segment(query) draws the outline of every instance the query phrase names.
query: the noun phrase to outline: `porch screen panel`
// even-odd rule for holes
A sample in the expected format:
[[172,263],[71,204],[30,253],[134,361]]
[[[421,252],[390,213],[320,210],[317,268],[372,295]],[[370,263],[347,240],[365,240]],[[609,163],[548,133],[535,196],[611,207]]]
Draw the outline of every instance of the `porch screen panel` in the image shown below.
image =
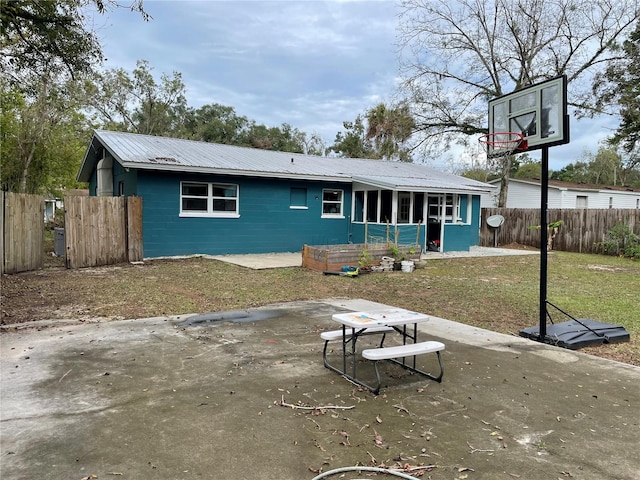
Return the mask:
[[366,217],[368,222],[378,222],[378,191],[367,191],[367,204]]
[[392,222],[392,204],[393,202],[392,191],[388,190],[382,190],[381,193],[381,209],[380,222],[383,223]]
[[364,218],[364,191],[356,191],[354,197],[355,197],[354,206],[354,222],[362,222]]
[[414,193],[413,223],[417,224],[420,222],[424,222],[423,218],[424,216],[424,193]]

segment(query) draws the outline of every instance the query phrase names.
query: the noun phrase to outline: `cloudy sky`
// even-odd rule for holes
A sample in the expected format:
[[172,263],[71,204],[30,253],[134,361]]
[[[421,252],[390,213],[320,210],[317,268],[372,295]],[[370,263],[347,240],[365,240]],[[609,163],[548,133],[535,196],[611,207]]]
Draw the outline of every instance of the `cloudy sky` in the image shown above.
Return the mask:
[[[157,78],[163,73],[181,72],[186,87],[188,104],[193,107],[216,103],[234,107],[236,113],[268,126],[278,126],[287,123],[309,134],[317,133],[331,146],[344,121],[350,121],[377,103],[393,101],[398,95],[398,51],[396,42],[399,8],[397,1],[289,1],[144,0],[144,8],[153,18],[148,23],[124,7],[95,20],[95,27],[103,45],[107,68],[123,68],[131,73],[138,59],[148,60]],[[570,144],[550,149],[550,167],[556,170],[579,159],[586,149],[595,153],[599,143],[617,124],[609,120],[576,121],[572,118]],[[443,159],[415,158],[449,170],[452,158],[457,159],[463,152],[453,151]]]

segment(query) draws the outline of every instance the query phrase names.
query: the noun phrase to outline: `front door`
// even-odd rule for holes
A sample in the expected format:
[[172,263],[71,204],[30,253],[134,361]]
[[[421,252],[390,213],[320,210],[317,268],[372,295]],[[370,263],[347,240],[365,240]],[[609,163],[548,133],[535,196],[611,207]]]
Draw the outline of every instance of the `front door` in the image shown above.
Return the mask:
[[438,195],[429,195],[428,197],[426,235],[426,251],[442,251],[443,231],[443,221],[445,217],[446,200],[445,195],[442,194]]

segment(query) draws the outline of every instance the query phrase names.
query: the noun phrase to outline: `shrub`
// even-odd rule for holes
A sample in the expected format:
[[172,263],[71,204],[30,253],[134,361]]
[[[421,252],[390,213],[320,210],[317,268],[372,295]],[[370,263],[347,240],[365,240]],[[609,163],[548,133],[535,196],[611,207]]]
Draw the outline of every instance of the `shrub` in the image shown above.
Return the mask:
[[636,235],[628,225],[618,221],[615,227],[608,232],[604,241],[597,244],[604,254],[628,257],[634,259],[640,259],[640,236]]
[[625,247],[624,256],[630,258],[637,260],[640,260],[640,243],[636,243],[636,244],[628,246],[626,249]]
[[360,255],[358,264],[361,268],[366,269],[370,269],[373,263],[373,257],[369,251],[366,248],[361,251],[361,255]]

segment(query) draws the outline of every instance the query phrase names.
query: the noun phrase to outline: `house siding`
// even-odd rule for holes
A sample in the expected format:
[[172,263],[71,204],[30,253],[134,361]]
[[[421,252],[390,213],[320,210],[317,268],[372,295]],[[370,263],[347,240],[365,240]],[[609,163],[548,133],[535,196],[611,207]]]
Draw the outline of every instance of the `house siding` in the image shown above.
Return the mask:
[[[511,208],[535,208],[540,206],[541,198],[539,185],[533,185],[514,182],[510,182],[507,195],[507,205]],[[556,188],[548,188],[548,208],[562,208],[563,198],[563,192]]]
[[[346,215],[342,218],[322,218],[322,191],[326,188],[342,189],[344,193],[343,212],[351,212],[351,188],[348,183],[300,182],[276,179],[186,174],[179,175],[157,172],[138,171],[137,194],[144,198],[143,225],[144,250],[147,257],[156,257],[195,254],[226,254],[301,251],[303,244],[333,244],[348,243],[350,217]],[[220,218],[180,217],[180,185],[182,181],[230,183],[239,185],[239,218]],[[307,188],[307,209],[290,209],[291,187]]]
[[[112,191],[114,196],[119,196],[120,181],[124,187],[123,196],[132,196],[137,194],[137,170],[127,171],[121,164],[114,160],[113,165],[113,179]],[[89,182],[89,191],[91,196],[97,195],[97,170],[93,169]]]
[[444,232],[443,251],[468,251],[471,246],[476,246],[479,244],[480,222],[480,212],[481,198],[477,195],[473,195],[471,203],[471,222],[468,224],[446,223],[444,226]]
[[88,183],[89,189],[89,195],[92,196],[96,196],[97,194],[97,173],[96,169],[92,169],[91,175],[90,179]]
[[120,183],[123,187],[122,196],[132,196],[136,194],[137,188],[137,174],[136,170],[128,171],[121,166],[117,161],[114,161],[113,166],[113,192],[114,196],[118,196],[120,191]]
[[[608,190],[603,186],[600,190],[563,187],[550,185],[548,191],[548,208],[552,209],[573,208],[578,208],[578,197],[587,197],[587,209],[603,209],[614,208],[631,209],[638,208],[640,201],[640,192],[635,191]],[[510,181],[507,197],[507,208],[538,208],[540,204],[540,185],[515,181]],[[482,201],[483,207],[492,208],[497,206],[497,195],[494,199],[490,194],[485,194]]]
[[[300,251],[304,245],[336,245],[350,243],[364,243],[365,235],[370,242],[398,241],[403,244],[419,243],[424,249],[427,232],[430,240],[441,240],[443,251],[462,250],[478,244],[478,231],[480,194],[491,189],[486,184],[429,169],[419,165],[363,159],[318,158],[310,156],[119,132],[95,131],[78,174],[78,180],[89,182],[91,194],[138,196],[143,198],[143,244],[145,255],[150,258],[179,255],[257,253]],[[392,217],[397,219],[399,193],[408,191],[422,195],[426,222],[418,222],[419,210],[406,216],[406,195],[402,196],[402,222],[397,224],[353,222],[353,188],[392,192]],[[224,183],[238,185],[238,210],[217,216],[198,211],[203,208],[203,191],[194,186],[187,201],[192,211],[181,214],[181,182]],[[323,214],[323,189],[342,189],[342,215]],[[445,196],[460,195],[460,214],[444,203]],[[429,213],[433,206],[430,196],[437,197],[438,211]],[[325,208],[328,212],[335,200],[326,199]],[[440,221],[455,222],[443,225],[440,232]],[[206,205],[211,208],[212,200],[209,195]],[[99,161],[113,158],[112,164]],[[99,183],[96,170],[101,165]]]
[[637,208],[637,199],[640,199],[640,192],[623,192],[610,190],[612,191],[593,191],[589,192],[583,191],[569,191],[565,192],[565,200],[561,208],[576,208],[578,196],[585,196],[589,199],[587,208],[594,209],[607,209],[611,208],[616,209],[620,208],[627,209]]

